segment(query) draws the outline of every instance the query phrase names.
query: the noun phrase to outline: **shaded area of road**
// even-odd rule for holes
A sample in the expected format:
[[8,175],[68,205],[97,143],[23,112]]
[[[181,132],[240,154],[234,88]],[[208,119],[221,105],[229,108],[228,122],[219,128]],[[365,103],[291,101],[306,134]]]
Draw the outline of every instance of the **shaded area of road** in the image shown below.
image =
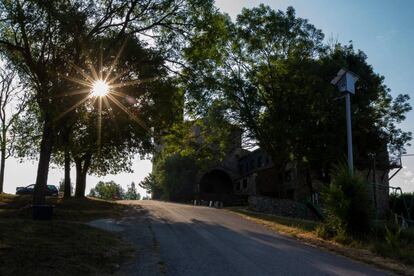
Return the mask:
[[125,236],[135,244],[138,250],[137,259],[122,269],[120,274],[139,275],[284,275],[386,275],[383,271],[316,248],[310,247],[292,239],[281,236],[257,224],[225,210],[178,204],[153,201],[139,201],[141,216],[133,217],[123,223]]

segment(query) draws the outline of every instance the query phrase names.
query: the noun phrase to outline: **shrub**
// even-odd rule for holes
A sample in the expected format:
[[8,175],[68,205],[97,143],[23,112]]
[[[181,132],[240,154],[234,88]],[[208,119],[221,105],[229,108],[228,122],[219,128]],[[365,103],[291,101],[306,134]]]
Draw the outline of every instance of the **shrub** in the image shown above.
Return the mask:
[[412,265],[414,264],[414,246],[413,242],[414,232],[412,229],[401,229],[398,225],[390,224],[382,228],[381,234],[382,234],[380,239],[376,240],[373,244],[372,250],[376,253],[384,257],[392,258],[397,259],[407,264]]
[[178,201],[188,201],[194,198],[195,185],[199,168],[197,161],[194,156],[188,155],[175,154],[166,156],[158,160],[155,165],[155,178],[162,190],[161,198],[165,200]]
[[333,230],[340,240],[344,240],[346,234],[354,237],[361,237],[367,234],[370,230],[370,225],[372,216],[372,203],[369,197],[368,190],[368,184],[358,175],[351,175],[346,165],[342,164],[334,168],[332,182],[323,190],[322,194],[326,215],[327,213],[325,224]]
[[325,239],[330,239],[334,237],[335,235],[335,233],[331,230],[333,229],[329,227],[325,224],[320,224],[315,228],[315,232],[318,237]]
[[107,200],[118,200],[123,198],[123,197],[124,192],[121,186],[113,181],[106,182],[100,181],[99,181],[95,187],[90,190],[89,196]]
[[414,200],[414,193],[406,193],[400,194],[392,193],[390,196],[390,206],[393,213],[404,216],[406,218],[413,219],[414,217],[414,208],[410,208],[412,207],[412,203]]
[[385,237],[386,243],[387,243],[389,247],[390,247],[394,250],[399,250],[400,246],[401,232],[401,228],[397,227],[396,231],[394,231],[390,230],[386,225],[385,228],[386,232]]

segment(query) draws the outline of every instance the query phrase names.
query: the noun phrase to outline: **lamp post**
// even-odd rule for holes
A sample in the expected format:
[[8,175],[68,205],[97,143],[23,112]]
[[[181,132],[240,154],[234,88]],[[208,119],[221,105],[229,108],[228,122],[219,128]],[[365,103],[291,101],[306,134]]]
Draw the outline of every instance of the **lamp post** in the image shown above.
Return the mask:
[[352,132],[351,109],[351,104],[350,95],[355,93],[355,83],[359,77],[352,72],[344,69],[341,69],[337,74],[337,76],[330,82],[337,87],[340,92],[345,93],[346,109],[346,126],[347,130],[348,160],[348,166],[350,174],[353,175],[353,155],[352,136]]

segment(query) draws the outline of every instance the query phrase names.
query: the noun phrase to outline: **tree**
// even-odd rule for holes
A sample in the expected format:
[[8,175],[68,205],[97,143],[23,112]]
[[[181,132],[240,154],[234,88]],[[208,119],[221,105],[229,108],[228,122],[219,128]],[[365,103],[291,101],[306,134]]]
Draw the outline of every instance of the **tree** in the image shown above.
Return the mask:
[[154,175],[154,174],[151,173],[143,179],[138,185],[145,190],[146,190],[147,193],[151,194],[153,198],[157,199],[161,198],[162,194],[162,190],[158,183]]
[[124,195],[123,199],[130,200],[139,200],[141,199],[141,195],[137,192],[136,187],[134,182],[132,182],[131,185],[128,185],[127,190]]
[[[197,116],[204,116],[211,108],[211,103],[218,99],[222,101],[227,109],[225,114],[229,121],[237,123],[246,130],[248,137],[268,152],[279,175],[277,182],[283,182],[285,166],[289,162],[295,162],[309,174],[311,170],[317,172],[317,177],[328,183],[331,167],[343,154],[346,143],[345,127],[337,122],[344,121],[343,103],[335,99],[341,95],[330,85],[330,81],[341,67],[349,69],[360,76],[353,101],[353,127],[356,156],[356,163],[367,159],[368,152],[385,153],[387,148],[401,150],[411,138],[411,133],[402,131],[396,126],[411,108],[407,102],[408,95],[398,95],[394,101],[390,95],[390,90],[383,84],[384,78],[374,73],[372,68],[366,61],[366,56],[363,52],[354,50],[352,45],[344,46],[338,44],[331,48],[323,43],[324,34],[306,20],[295,16],[295,11],[291,6],[285,12],[273,10],[269,7],[262,5],[252,9],[243,9],[234,23],[225,15],[215,14],[215,30],[209,30],[199,35],[198,39],[184,53],[189,65],[183,72],[183,80],[193,113]],[[200,43],[209,40],[206,44]],[[309,183],[310,190],[313,184]]]
[[66,5],[63,1],[51,3],[32,1],[2,1],[0,8],[2,24],[0,35],[0,47],[6,57],[19,71],[20,77],[34,92],[34,99],[38,107],[42,131],[39,161],[34,196],[34,203],[44,203],[50,158],[55,140],[57,126],[53,118],[60,112],[61,102],[66,100],[56,96],[69,89],[57,76],[67,73],[68,59],[76,48],[78,42],[81,37],[75,37],[66,23],[73,23],[68,21],[82,18],[81,14],[70,5]]
[[[106,49],[118,48],[126,36],[135,37],[143,41],[144,37],[154,42],[154,49],[158,46],[171,63],[176,63],[177,54],[185,43],[186,37],[192,35],[192,24],[195,19],[202,23],[202,11],[212,6],[212,1],[177,0],[169,1],[95,1],[91,3],[79,0],[71,1],[45,1],[23,0],[21,1],[2,1],[0,5],[0,18],[1,22],[0,37],[0,49],[4,54],[19,70],[21,77],[34,91],[34,98],[38,107],[42,133],[39,151],[40,155],[34,197],[34,203],[43,203],[51,157],[56,141],[57,133],[73,122],[69,121],[60,121],[57,125],[56,118],[69,106],[73,106],[74,98],[62,97],[68,91],[72,91],[73,85],[65,79],[72,76],[74,71],[72,64],[80,66],[87,64],[90,59],[89,55],[94,48],[89,47],[95,41],[102,37],[109,35],[115,38],[112,45]],[[89,163],[87,154],[83,162]]]
[[0,141],[0,193],[3,192],[6,159],[13,155],[14,147],[16,140],[15,132],[11,131],[20,115],[24,110],[28,101],[26,96],[30,93],[25,93],[24,88],[19,82],[16,71],[6,66],[0,69],[0,122],[1,126]]
[[59,181],[59,189],[58,187],[59,192],[63,192],[64,193],[64,197],[68,198],[69,197],[72,195],[73,195],[74,191],[72,183],[71,182],[69,194],[65,195],[67,187],[66,185],[65,178]]
[[[303,19],[295,17],[294,8],[288,8],[287,12],[275,11],[263,5],[256,8],[243,10],[234,24],[225,16],[218,16],[217,21],[221,22],[218,42],[200,52],[199,45],[195,45],[193,51],[188,51],[187,55],[190,61],[194,61],[192,70],[205,78],[195,78],[195,82],[189,84],[189,93],[195,94],[194,98],[199,100],[201,92],[207,96],[206,102],[211,102],[211,98],[218,98],[227,102],[228,112],[232,119],[244,127],[247,131],[250,138],[256,141],[271,155],[276,168],[281,171],[290,160],[296,138],[295,131],[304,126],[301,121],[306,118],[306,109],[309,104],[304,104],[310,100],[316,90],[308,85],[308,80],[313,79],[313,83],[320,83],[320,78],[312,74],[314,67],[314,58],[324,50],[322,32]],[[212,49],[216,49],[210,57]]]
[[113,181],[106,182],[100,181],[99,181],[94,188],[91,189],[89,196],[107,200],[118,200],[123,198],[124,192],[121,186]]
[[162,190],[161,198],[166,200],[177,201],[187,201],[194,198],[196,178],[199,171],[198,160],[193,157],[195,156],[183,156],[178,153],[173,155],[168,155],[156,162],[154,170],[158,184],[159,183]]
[[[70,139],[72,156],[75,162],[77,172],[76,197],[83,197],[86,184],[86,173],[99,175],[112,174],[124,171],[130,171],[132,158],[138,154],[142,157],[152,150],[152,137],[154,133],[153,128],[159,128],[166,124],[164,116],[160,116],[159,110],[169,110],[174,109],[174,99],[179,94],[174,81],[168,74],[164,67],[164,60],[157,51],[143,48],[139,40],[131,37],[126,40],[122,47],[122,52],[116,49],[106,50],[113,43],[112,38],[109,37],[99,43],[105,52],[112,56],[117,54],[116,62],[103,59],[112,66],[103,66],[103,75],[107,75],[107,79],[116,78],[120,82],[110,83],[108,94],[100,97],[93,97],[85,103],[84,107],[78,109],[79,119],[76,123]],[[124,70],[126,74],[116,73]]]
[[327,216],[326,221],[327,227],[331,228],[335,233],[340,235],[344,233],[353,236],[362,237],[369,233],[372,219],[373,217],[373,209],[372,202],[369,197],[368,185],[360,175],[351,175],[348,168],[344,163],[334,168],[332,181],[323,191],[324,206],[326,210]]

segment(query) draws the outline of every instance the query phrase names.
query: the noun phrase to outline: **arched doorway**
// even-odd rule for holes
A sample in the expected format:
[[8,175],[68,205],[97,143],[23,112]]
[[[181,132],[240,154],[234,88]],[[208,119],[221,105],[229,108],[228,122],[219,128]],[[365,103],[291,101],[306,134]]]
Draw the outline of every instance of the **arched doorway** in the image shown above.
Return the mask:
[[233,184],[231,179],[229,175],[225,172],[223,170],[215,169],[204,174],[200,181],[200,193],[203,194],[229,195],[233,193]]

